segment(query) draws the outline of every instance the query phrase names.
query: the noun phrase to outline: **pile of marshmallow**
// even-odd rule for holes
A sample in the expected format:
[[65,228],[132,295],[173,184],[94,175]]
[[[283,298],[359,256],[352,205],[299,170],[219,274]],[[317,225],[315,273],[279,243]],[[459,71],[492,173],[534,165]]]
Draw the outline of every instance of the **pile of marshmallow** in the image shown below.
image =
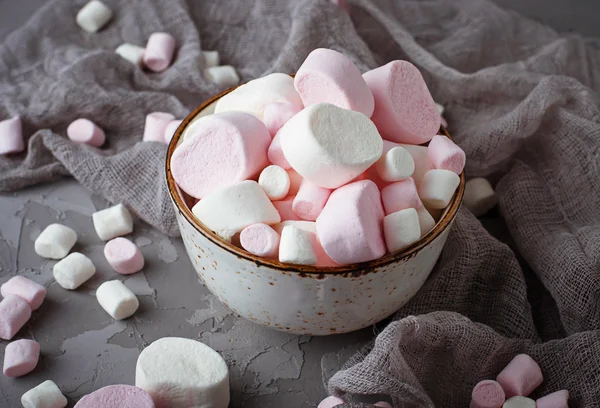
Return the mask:
[[294,78],[279,72],[248,82],[219,99],[213,114],[196,119],[186,130],[171,159],[170,167],[174,180],[185,193],[199,201],[191,209],[198,220],[224,240],[236,243],[252,254],[286,263],[325,266],[344,265],[370,261],[412,245],[434,228],[435,220],[452,200],[465,164],[465,153],[446,136],[437,134],[440,128],[440,113],[419,70],[408,61],[395,61],[361,75],[350,59],[335,50],[317,49],[309,54]]

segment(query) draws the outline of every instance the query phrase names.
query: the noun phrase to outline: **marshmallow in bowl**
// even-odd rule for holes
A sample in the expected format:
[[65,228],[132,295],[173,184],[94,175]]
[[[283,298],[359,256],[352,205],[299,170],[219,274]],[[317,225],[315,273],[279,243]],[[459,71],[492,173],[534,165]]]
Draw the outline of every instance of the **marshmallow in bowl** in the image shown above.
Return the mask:
[[268,149],[267,155],[269,160],[272,164],[277,165],[287,170],[291,168],[291,166],[285,157],[281,145],[280,134],[281,133],[277,132],[271,142]]
[[289,196],[281,200],[273,201],[272,203],[279,213],[282,221],[295,220],[302,220],[293,210],[293,203],[296,196]]
[[441,135],[437,135],[433,137],[428,146],[428,159],[432,166],[437,169],[443,169],[452,171],[460,175],[464,168],[466,160],[465,152],[457,145],[447,137]]
[[275,165],[271,165],[262,170],[258,179],[258,183],[265,192],[270,200],[279,200],[285,198],[288,194],[290,186],[290,179],[288,173],[281,167]]
[[376,171],[381,180],[388,182],[392,182],[402,180],[410,177],[414,173],[415,167],[414,159],[408,150],[401,146],[395,146],[384,152],[378,161],[374,165]]
[[275,136],[281,127],[292,117],[300,111],[302,107],[293,103],[287,102],[271,102],[264,109],[262,119],[268,129],[271,136]]
[[409,177],[409,178],[386,185],[381,191],[382,202],[386,214],[389,214],[409,208],[413,208],[417,209],[422,207],[423,205],[418,193],[417,187],[413,179]]
[[297,216],[304,220],[315,221],[323,209],[331,193],[331,190],[317,186],[307,180],[303,180],[293,202],[292,209]]
[[258,223],[249,226],[243,229],[240,234],[240,243],[243,248],[254,255],[267,258],[277,258],[280,241],[280,235],[270,226],[262,223]]
[[419,219],[417,211],[413,208],[409,208],[386,215],[383,221],[383,227],[385,240],[388,251],[393,252],[403,249],[418,241],[421,237],[421,233]]
[[456,190],[460,183],[460,177],[452,171],[439,169],[432,169],[425,174],[419,188],[419,196],[426,207],[433,209],[442,209],[448,206]]
[[285,263],[309,265],[317,265],[317,255],[313,245],[314,239],[314,233],[306,230],[298,228],[293,225],[288,225],[283,228],[281,235],[279,251],[279,261]]
[[435,220],[429,211],[423,206],[416,209],[419,219],[420,229],[421,233],[421,237],[423,237],[427,234],[434,228],[436,224]]

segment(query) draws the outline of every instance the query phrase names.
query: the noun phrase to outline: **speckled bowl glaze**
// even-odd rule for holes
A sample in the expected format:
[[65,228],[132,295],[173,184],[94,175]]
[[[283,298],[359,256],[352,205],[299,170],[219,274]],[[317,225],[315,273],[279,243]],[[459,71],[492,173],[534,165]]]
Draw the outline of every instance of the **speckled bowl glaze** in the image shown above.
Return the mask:
[[[297,334],[320,335],[336,334],[354,331],[371,325],[390,315],[410,300],[423,285],[439,257],[463,197],[465,181],[462,173],[459,188],[434,229],[418,242],[403,250],[366,263],[329,268],[284,264],[277,261],[256,257],[222,240],[196,220],[188,206],[192,199],[180,190],[173,179],[170,169],[170,159],[186,130],[194,120],[213,112],[215,101],[235,88],[232,88],[210,99],[197,108],[182,122],[169,145],[166,160],[166,179],[171,197],[176,210],[177,219],[187,252],[202,282],[219,300],[239,315],[257,323],[283,331]],[[448,137],[446,130],[441,131]]]

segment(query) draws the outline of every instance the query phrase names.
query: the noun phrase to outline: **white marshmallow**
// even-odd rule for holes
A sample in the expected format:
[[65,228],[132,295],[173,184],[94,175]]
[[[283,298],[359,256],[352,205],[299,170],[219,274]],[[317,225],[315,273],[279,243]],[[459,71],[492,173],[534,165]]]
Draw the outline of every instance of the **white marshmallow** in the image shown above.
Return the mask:
[[435,227],[436,223],[435,219],[433,217],[425,207],[421,207],[416,210],[418,215],[421,234],[421,237],[425,236],[428,233]]
[[92,216],[94,227],[101,240],[106,241],[116,237],[128,234],[133,231],[133,220],[127,208],[122,204],[118,204],[114,206],[94,213]]
[[76,289],[81,285],[92,277],[95,273],[96,269],[93,263],[89,258],[82,254],[77,252],[74,252],[55,264],[53,268],[53,274],[54,278],[59,285],[65,289],[70,290]]
[[205,77],[210,81],[220,86],[225,87],[231,87],[236,85],[241,81],[236,71],[232,66],[228,65],[222,66],[210,67],[204,70]]
[[169,113],[163,112],[152,112],[146,116],[145,121],[143,137],[143,141],[148,142],[165,142],[164,134],[168,124],[175,120],[175,116]]
[[96,298],[101,307],[115,320],[123,320],[133,315],[139,307],[139,302],[135,294],[120,281],[118,280],[103,282],[96,290]]
[[315,234],[304,229],[298,228],[293,225],[286,225],[283,229],[281,235],[279,251],[279,261],[285,263],[309,265],[315,265],[317,262],[317,255],[313,247],[314,237]]
[[419,195],[425,206],[434,209],[442,209],[447,207],[460,183],[460,177],[452,171],[439,169],[428,170],[425,174],[419,186]]
[[329,104],[315,104],[304,109],[286,122],[284,126],[279,131],[282,149],[286,158],[294,170],[306,179],[317,186],[332,189],[342,186],[357,177],[380,158],[383,150],[383,142],[373,122],[362,113],[345,109]]
[[124,43],[119,46],[115,49],[115,53],[127,61],[136,66],[141,67],[145,48],[132,44],[128,43]]
[[40,256],[45,258],[58,259],[64,258],[75,244],[77,240],[77,235],[74,230],[66,226],[59,224],[49,224],[37,238],[34,243],[35,252]]
[[490,183],[484,178],[475,178],[466,182],[463,201],[465,205],[476,217],[480,217],[496,206],[498,200],[494,190]]
[[252,80],[247,83],[240,86],[231,92],[219,99],[215,108],[215,113],[230,111],[243,111],[254,115],[262,120],[263,111],[268,104],[274,102],[288,102],[299,107],[303,106],[300,97],[294,87],[294,79],[288,75],[280,73],[274,73],[264,77]]
[[217,51],[202,51],[202,53],[205,63],[205,67],[207,68],[219,66],[220,60],[219,52]]
[[400,144],[384,140],[383,145],[383,154],[395,147],[401,147],[408,151],[412,157],[414,164],[414,170],[412,177],[414,180],[417,187],[419,186],[423,177],[428,170],[432,169],[432,167],[429,163],[428,154],[428,148],[424,146],[416,145]]
[[108,23],[112,17],[113,14],[110,8],[102,2],[98,0],[92,0],[85,5],[77,14],[76,19],[77,24],[84,30],[91,33],[94,33],[98,31]]
[[21,396],[21,403],[24,408],[64,408],[68,403],[68,401],[61,392],[57,385],[52,380],[48,380],[31,389]]
[[258,183],[265,192],[267,196],[270,200],[279,200],[285,198],[288,194],[290,187],[290,179],[285,169],[275,165],[269,165],[260,174],[258,181]]
[[536,408],[536,402],[529,398],[521,396],[514,396],[507,399],[502,406],[502,408]]
[[258,223],[273,224],[280,222],[280,217],[278,212],[257,182],[251,180],[247,180],[223,188],[201,199],[192,209],[193,214],[208,228],[224,239],[229,241],[235,234],[250,225]]
[[443,115],[445,109],[444,106],[436,102],[435,104],[438,111],[440,115]]
[[382,154],[381,158],[374,165],[376,171],[381,180],[388,182],[392,182],[402,180],[412,176],[415,169],[414,159],[408,150],[400,146],[396,146]]
[[228,408],[230,399],[228,367],[222,357],[214,350],[202,343],[189,339],[171,337],[157,340],[147,347],[140,353],[136,366],[135,385],[150,394],[157,408]]
[[418,241],[421,237],[421,233],[418,212],[413,208],[409,208],[388,215],[384,217],[383,222],[384,235],[388,251],[393,252],[403,249]]
[[294,226],[295,228],[304,230],[312,234],[311,236],[312,240],[313,248],[316,254],[317,260],[317,266],[329,267],[338,266],[325,252],[317,236],[316,223],[311,221],[286,220],[272,226],[272,227],[277,233],[281,235],[283,230],[286,226]]

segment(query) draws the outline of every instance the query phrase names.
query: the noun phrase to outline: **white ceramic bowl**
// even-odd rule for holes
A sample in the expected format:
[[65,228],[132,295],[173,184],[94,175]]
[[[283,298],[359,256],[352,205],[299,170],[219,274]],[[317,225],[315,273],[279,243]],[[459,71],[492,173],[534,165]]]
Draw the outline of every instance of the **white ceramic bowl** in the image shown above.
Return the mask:
[[[170,170],[170,159],[185,131],[194,120],[212,112],[215,102],[233,88],[201,104],[182,122],[169,145],[166,160],[166,178],[184,243],[189,256],[199,276],[209,290],[222,302],[237,314],[260,324],[280,330],[297,334],[324,335],[349,332],[369,326],[389,316],[406,303],[417,293],[431,272],[442,250],[462,199],[465,182],[463,172],[457,192],[434,229],[419,241],[406,249],[366,263],[329,268],[284,264],[277,261],[256,257],[222,240],[196,220],[188,206],[191,199],[177,187]],[[444,135],[449,136],[442,128]]]

